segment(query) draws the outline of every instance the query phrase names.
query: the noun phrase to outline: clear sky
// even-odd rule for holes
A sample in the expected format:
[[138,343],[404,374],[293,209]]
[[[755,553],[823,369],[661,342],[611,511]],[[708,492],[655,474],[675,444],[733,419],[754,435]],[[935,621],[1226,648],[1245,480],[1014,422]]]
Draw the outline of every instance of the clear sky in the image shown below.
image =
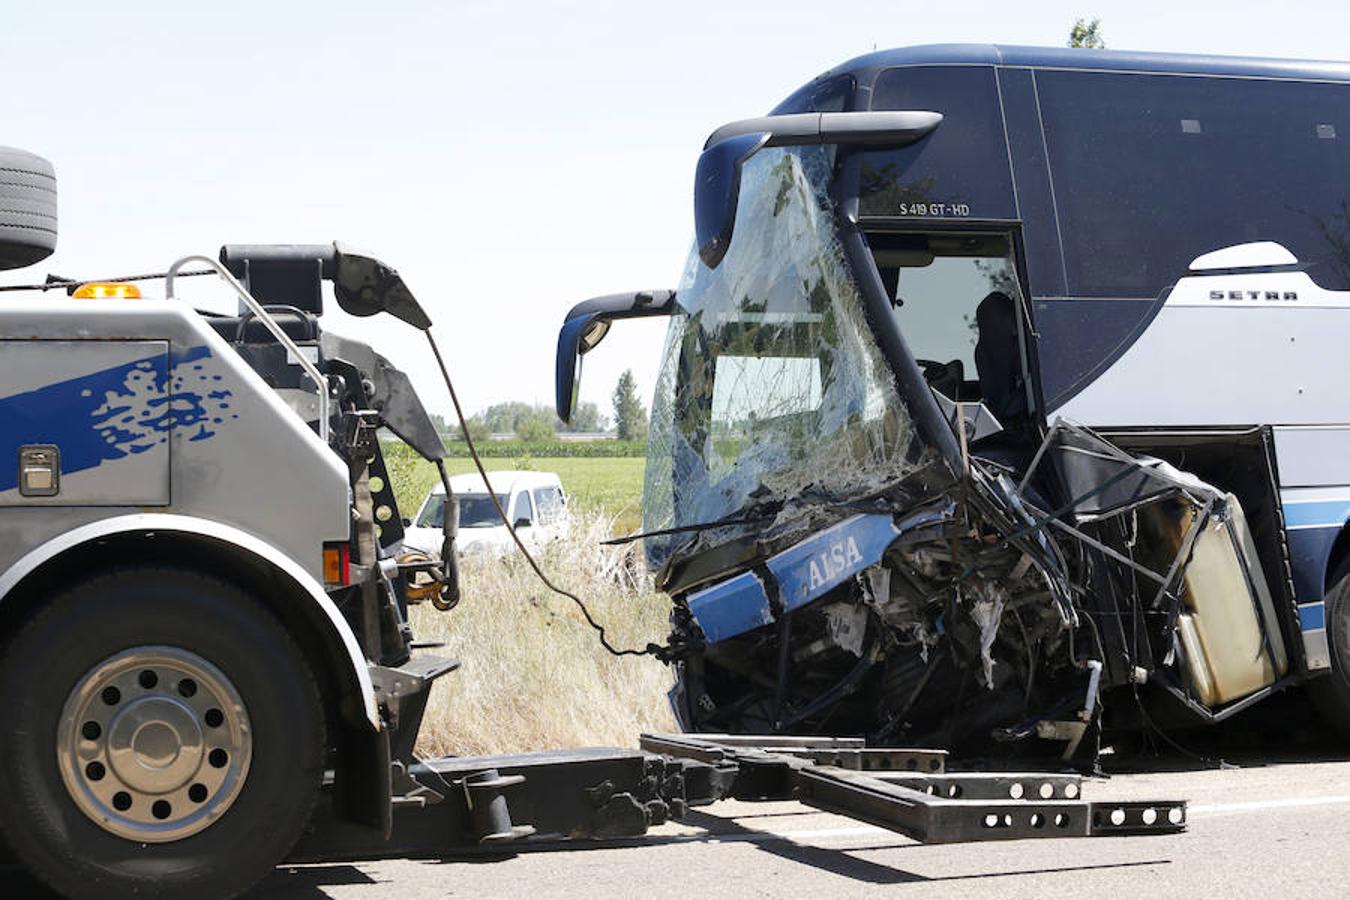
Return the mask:
[[[338,239],[369,249],[399,269],[434,319],[462,398],[471,411],[508,398],[551,403],[556,329],[569,306],[592,295],[675,286],[692,236],[692,170],[705,135],[725,121],[764,113],[791,90],[833,64],[874,49],[939,41],[1062,45],[1076,16],[1099,16],[1111,48],[1333,59],[1349,57],[1350,5],[1343,2],[1184,2],[1153,0],[1066,5],[1030,2],[676,2],[311,2],[81,2],[0,0],[0,143],[37,151],[56,163],[60,188],[61,244],[55,257],[33,269],[0,274],[0,284],[40,279],[47,271],[76,278],[164,269],[178,255],[214,251],[225,242],[317,243]],[[609,395],[621,370],[632,367],[646,401],[657,365],[663,325],[623,322],[588,360],[582,396],[610,410]],[[449,411],[420,339],[397,324],[335,318],[328,327],[368,339],[413,376],[432,411]],[[197,282],[187,292],[206,305],[228,308],[220,291]]]

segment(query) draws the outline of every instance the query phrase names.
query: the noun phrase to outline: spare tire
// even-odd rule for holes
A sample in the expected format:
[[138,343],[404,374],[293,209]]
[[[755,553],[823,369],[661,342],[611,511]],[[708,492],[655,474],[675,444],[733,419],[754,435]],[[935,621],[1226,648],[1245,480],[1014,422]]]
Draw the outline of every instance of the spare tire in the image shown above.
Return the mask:
[[51,255],[57,243],[57,201],[55,172],[48,160],[22,150],[0,146],[0,270],[20,268],[37,262]]

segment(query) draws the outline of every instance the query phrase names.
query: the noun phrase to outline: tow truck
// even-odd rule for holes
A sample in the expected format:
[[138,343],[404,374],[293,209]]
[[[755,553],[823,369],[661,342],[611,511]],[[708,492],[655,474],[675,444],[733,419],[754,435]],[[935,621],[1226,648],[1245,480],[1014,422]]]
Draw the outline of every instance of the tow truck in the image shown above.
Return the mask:
[[[459,666],[415,639],[406,612],[416,594],[450,615],[461,600],[455,566],[455,519],[441,441],[406,374],[369,346],[320,327],[329,301],[354,316],[392,315],[423,335],[445,374],[430,319],[395,269],[369,254],[335,242],[321,245],[225,245],[218,254],[185,256],[159,274],[4,285],[0,305],[0,689],[8,704],[0,729],[0,838],[6,852],[54,890],[71,897],[217,898],[243,893],[279,863],[508,851],[632,835],[720,799],[793,799],[934,842],[1177,832],[1185,828],[1184,801],[1102,804],[1081,799],[1079,775],[951,772],[941,751],[873,747],[853,737],[704,734],[643,735],[637,748],[582,748],[488,757],[418,758],[414,748],[432,684]],[[55,174],[46,160],[3,148],[0,167],[0,269],[39,263],[56,248]],[[402,556],[402,525],[378,435],[384,428],[439,468],[448,499],[440,558]],[[237,316],[196,310],[182,294],[185,277],[218,277],[238,296]]]

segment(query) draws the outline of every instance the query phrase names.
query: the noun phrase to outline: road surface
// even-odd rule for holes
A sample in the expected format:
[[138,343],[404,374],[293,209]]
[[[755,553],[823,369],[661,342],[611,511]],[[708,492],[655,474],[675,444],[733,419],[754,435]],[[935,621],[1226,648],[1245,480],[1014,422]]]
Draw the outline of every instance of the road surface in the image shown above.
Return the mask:
[[1339,897],[1350,895],[1350,762],[1322,760],[1123,775],[1084,783],[1087,799],[1166,799],[1181,796],[1191,800],[1189,832],[1177,836],[1031,841],[926,847],[883,830],[790,803],[755,804],[726,802],[696,814],[683,824],[662,826],[646,838],[598,849],[524,854],[496,862],[406,861],[282,868],[257,893],[258,898],[332,898],[336,900],[418,900],[449,897],[704,898],[834,898],[872,895],[929,900],[993,895],[1002,899],[1168,897],[1206,898]]
[[[442,898],[624,898],[698,900],[765,897],[822,900],[862,896],[932,900],[991,896],[1004,900],[1059,898],[1118,900],[1129,898],[1329,898],[1350,896],[1350,762],[1343,750],[1293,754],[1250,753],[1233,768],[1181,758],[1152,762],[1151,771],[1083,781],[1085,799],[1189,799],[1189,832],[1174,836],[1043,840],[927,847],[886,831],[789,802],[759,804],[724,802],[694,813],[685,822],[657,827],[648,837],[560,852],[528,852],[501,860],[393,861],[281,867],[251,895],[256,900],[435,900]],[[20,870],[0,869],[2,897],[50,897]]]

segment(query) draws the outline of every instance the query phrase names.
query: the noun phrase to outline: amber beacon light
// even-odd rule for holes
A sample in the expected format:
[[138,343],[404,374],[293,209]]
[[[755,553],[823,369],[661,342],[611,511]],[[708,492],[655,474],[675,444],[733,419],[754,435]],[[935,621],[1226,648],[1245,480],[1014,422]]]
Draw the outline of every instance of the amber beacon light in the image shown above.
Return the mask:
[[90,282],[80,285],[71,296],[77,299],[138,299],[142,297],[141,291],[136,285],[125,283]]

